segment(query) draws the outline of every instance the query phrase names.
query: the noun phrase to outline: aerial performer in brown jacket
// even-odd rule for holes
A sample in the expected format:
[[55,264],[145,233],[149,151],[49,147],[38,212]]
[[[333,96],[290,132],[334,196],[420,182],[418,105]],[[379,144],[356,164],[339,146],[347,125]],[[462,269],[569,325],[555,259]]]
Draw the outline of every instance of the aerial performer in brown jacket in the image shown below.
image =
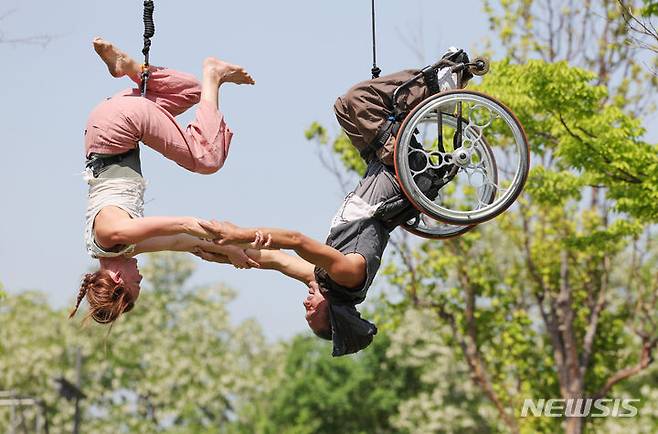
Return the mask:
[[[227,222],[201,222],[201,226],[222,246],[265,241],[269,250],[246,250],[247,255],[258,262],[265,269],[275,269],[308,285],[308,294],[304,302],[307,323],[317,336],[333,341],[333,356],[355,353],[369,345],[377,331],[375,325],[361,317],[355,306],[364,301],[379,267],[392,230],[418,214],[401,191],[392,166],[394,145],[400,122],[408,112],[431,95],[451,89],[463,88],[472,76],[468,71],[453,73],[450,68],[442,68],[431,72],[406,87],[398,95],[394,110],[392,102],[393,90],[417,74],[419,70],[408,70],[362,82],[354,86],[336,101],[334,108],[338,121],[353,144],[367,164],[366,173],[354,190],[348,194],[331,223],[328,239],[322,243],[296,231],[272,228],[241,228]],[[424,172],[415,181],[428,197],[436,196],[450,166]],[[229,262],[225,255],[200,248],[196,254],[208,261]],[[461,50],[451,49],[443,56],[455,62],[468,62],[468,56]],[[299,256],[288,255],[276,249],[291,249]],[[409,164],[425,164],[411,156]]]

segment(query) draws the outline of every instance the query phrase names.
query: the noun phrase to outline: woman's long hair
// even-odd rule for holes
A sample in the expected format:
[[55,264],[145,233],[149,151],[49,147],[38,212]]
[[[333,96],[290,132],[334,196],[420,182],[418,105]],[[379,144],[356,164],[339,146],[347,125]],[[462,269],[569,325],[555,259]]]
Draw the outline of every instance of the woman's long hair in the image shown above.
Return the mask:
[[129,311],[134,307],[134,301],[128,290],[122,284],[118,284],[113,280],[109,271],[105,270],[99,270],[93,273],[89,273],[84,276],[80,287],[75,308],[70,312],[69,319],[75,315],[82,300],[86,297],[90,307],[87,315],[84,319],[93,318],[97,323],[104,324],[109,324],[116,320],[120,315]]

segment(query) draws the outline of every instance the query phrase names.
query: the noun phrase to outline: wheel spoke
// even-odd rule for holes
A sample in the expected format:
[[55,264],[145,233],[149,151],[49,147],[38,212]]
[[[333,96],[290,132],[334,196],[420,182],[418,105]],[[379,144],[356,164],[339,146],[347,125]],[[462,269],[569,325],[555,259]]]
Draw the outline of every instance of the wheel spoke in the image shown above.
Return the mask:
[[[529,158],[527,142],[521,126],[508,109],[489,97],[469,91],[453,91],[430,98],[414,109],[407,118],[399,134],[396,155],[396,168],[402,189],[420,211],[436,219],[463,226],[488,220],[510,206],[522,189],[527,175]],[[422,221],[415,226],[422,227]]]

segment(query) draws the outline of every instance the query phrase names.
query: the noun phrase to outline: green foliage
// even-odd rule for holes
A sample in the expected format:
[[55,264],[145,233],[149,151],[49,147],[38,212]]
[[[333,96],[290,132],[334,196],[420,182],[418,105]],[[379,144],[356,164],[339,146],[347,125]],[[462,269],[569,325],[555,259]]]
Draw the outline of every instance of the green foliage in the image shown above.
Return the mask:
[[[655,235],[648,235],[645,242],[635,241],[651,232],[651,225],[658,220],[658,147],[645,141],[640,118],[628,114],[626,97],[612,97],[608,86],[599,85],[599,76],[563,62],[532,60],[517,65],[508,60],[491,64],[491,72],[477,89],[500,99],[516,113],[528,134],[533,158],[526,190],[517,207],[488,224],[457,239],[441,243],[427,242],[397,248],[394,262],[384,268],[391,286],[398,289],[403,296],[391,321],[393,335],[407,324],[409,312],[418,309],[439,323],[423,322],[453,350],[455,356],[467,361],[480,394],[458,390],[434,377],[435,390],[423,391],[401,403],[395,425],[416,432],[441,432],[437,427],[446,421],[439,407],[446,406],[458,414],[477,404],[490,419],[496,415],[500,424],[483,424],[465,415],[460,420],[482,432],[559,433],[564,421],[548,418],[519,418],[519,413],[525,398],[561,397],[569,380],[566,366],[564,342],[569,339],[577,355],[572,361],[583,374],[582,392],[586,397],[597,393],[614,374],[638,363],[642,344],[635,331],[642,329],[645,336],[656,336],[650,325],[657,323],[655,275]],[[354,171],[354,149],[339,135],[333,148],[348,171]],[[442,354],[426,352],[415,367],[442,366]],[[410,352],[424,347],[409,333]],[[453,398],[461,393],[467,405],[452,407]],[[458,432],[466,427],[453,422],[447,432]],[[441,405],[418,408],[429,399],[435,399]],[[522,8],[533,2],[502,2]],[[323,128],[315,124],[314,128],[324,132],[322,143],[330,143]],[[400,359],[409,362],[409,354]]]
[[391,340],[384,334],[380,333],[368,349],[356,356],[334,358],[330,357],[330,344],[309,336],[297,336],[288,346],[284,363],[269,392],[254,402],[241,417],[236,432],[254,434],[333,434],[339,432],[358,434],[409,432],[396,429],[391,425],[390,416],[396,414],[399,403],[420,390],[419,370],[413,367],[403,366],[387,357],[386,352]]
[[[143,289],[135,309],[117,322],[110,330],[94,323],[81,328],[79,321],[67,320],[65,311],[51,309],[46,303],[44,294],[28,293],[8,297],[0,309],[0,390],[15,390],[22,394],[43,398],[49,407],[52,432],[66,432],[72,423],[73,405],[58,397],[52,384],[53,378],[62,375],[74,382],[75,348],[80,348],[84,357],[82,387],[88,398],[83,401],[84,418],[82,431],[98,433],[217,432],[217,427],[226,425],[244,400],[248,400],[262,388],[251,379],[268,369],[266,362],[274,353],[266,345],[259,327],[252,320],[232,326],[226,307],[233,298],[233,292],[222,286],[185,288],[193,269],[189,261],[177,254],[156,254],[142,270],[150,287]],[[7,412],[0,412],[0,431],[5,431]]]
[[[76,346],[77,342],[74,335],[74,329],[64,321],[65,313],[53,311],[46,302],[44,294],[31,291],[16,295],[7,295],[0,307],[0,390],[11,390],[23,396],[42,398],[48,405],[51,426],[62,427],[72,421],[73,409],[72,405],[57,396],[53,383],[55,377],[63,375],[72,380],[74,363],[73,354],[67,350]],[[0,408],[0,431],[6,432],[10,413],[7,408]],[[35,416],[31,408],[26,408],[26,420]]]
[[[614,201],[617,210],[646,221],[658,221],[658,146],[642,141],[644,133],[640,120],[624,113],[620,104],[606,100],[608,95],[606,87],[593,85],[593,74],[578,68],[570,67],[566,62],[548,63],[541,61],[530,61],[524,65],[514,65],[508,62],[500,62],[492,65],[492,72],[478,88],[502,100],[517,114],[527,133],[533,151],[543,157],[557,159],[553,163],[559,171],[551,174],[540,168],[533,170],[528,185],[528,193],[541,196],[541,201],[558,202],[575,197],[579,186],[588,185],[604,188],[609,198]],[[578,170],[566,175],[565,170]]]
[[568,171],[549,171],[543,166],[537,166],[532,168],[525,189],[525,193],[529,195],[539,203],[552,206],[562,206],[571,201],[581,199],[581,190],[583,186],[583,179]]
[[654,16],[658,16],[658,2],[654,0],[643,0],[644,5],[641,11],[641,14],[646,17]]
[[[644,31],[628,24],[623,15],[618,1],[599,1],[576,2],[564,0],[553,1],[548,3],[536,0],[483,0],[485,14],[489,19],[490,28],[496,33],[495,38],[502,43],[506,58],[513,59],[515,63],[522,64],[531,59],[542,59],[548,62],[566,61],[575,66],[579,66],[596,73],[596,81],[607,88],[610,98],[624,103],[628,112],[642,116],[656,108],[654,95],[658,86],[658,77],[655,73],[655,61],[648,62],[642,58],[636,44],[630,41],[644,38]],[[624,5],[634,11],[643,10],[647,13],[655,13],[655,0],[624,0]],[[647,47],[650,51],[655,44],[649,43]]]
[[[506,432],[495,419],[495,412],[493,408],[470,378],[469,368],[459,353],[450,350],[451,330],[433,311],[425,309],[408,308],[400,315],[396,315],[388,309],[382,312],[393,326],[391,332],[391,344],[387,352],[387,357],[398,361],[401,366],[414,368],[421,371],[420,379],[423,386],[419,392],[399,405],[397,414],[393,418],[393,425],[401,430],[416,434],[457,433],[489,433]],[[390,321],[395,317],[400,321]]]
[[[339,158],[344,167],[350,172],[354,172],[361,176],[365,173],[366,165],[359,153],[351,143],[350,139],[342,132],[333,141],[331,145],[332,150]],[[320,145],[326,145],[330,142],[325,128],[318,123],[314,121],[305,133],[306,140],[314,140]]]

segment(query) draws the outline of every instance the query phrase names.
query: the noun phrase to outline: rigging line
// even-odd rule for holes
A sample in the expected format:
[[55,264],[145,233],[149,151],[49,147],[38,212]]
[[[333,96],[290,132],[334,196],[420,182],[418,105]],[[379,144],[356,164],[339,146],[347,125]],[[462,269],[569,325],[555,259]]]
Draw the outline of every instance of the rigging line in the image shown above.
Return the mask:
[[375,0],[371,0],[371,8],[372,30],[372,39],[373,61],[373,66],[371,70],[372,76],[373,79],[378,78],[381,72],[380,68],[377,67],[376,60],[376,39],[375,16]]

